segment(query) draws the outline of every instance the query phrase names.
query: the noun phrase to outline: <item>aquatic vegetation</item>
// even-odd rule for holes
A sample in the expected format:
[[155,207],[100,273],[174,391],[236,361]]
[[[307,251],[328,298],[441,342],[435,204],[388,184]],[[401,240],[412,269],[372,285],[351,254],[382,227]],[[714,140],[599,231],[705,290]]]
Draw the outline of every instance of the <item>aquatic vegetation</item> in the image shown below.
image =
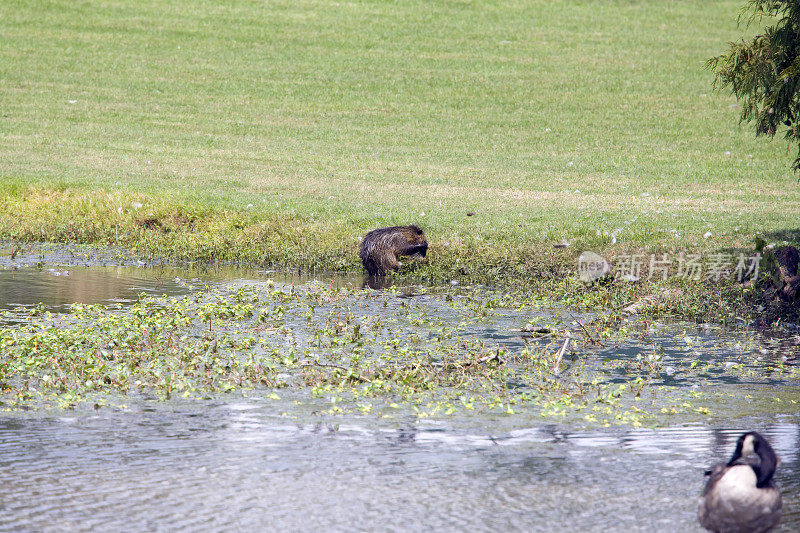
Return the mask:
[[573,418],[587,424],[655,424],[672,415],[708,417],[715,409],[713,388],[698,391],[685,385],[713,382],[721,377],[749,382],[797,380],[796,370],[782,360],[763,359],[756,345],[742,340],[726,349],[740,354],[734,362],[708,356],[713,336],[687,333],[671,337],[677,346],[666,346],[663,326],[645,321],[635,324],[616,318],[574,313],[548,307],[546,301],[518,293],[494,291],[483,287],[430,288],[410,287],[376,291],[311,283],[302,286],[270,282],[207,287],[183,296],[141,296],[132,306],[72,305],[68,314],[55,314],[39,306],[14,315],[17,320],[0,329],[0,400],[6,408],[50,406],[67,407],[83,401],[124,404],[126,395],[139,394],[166,399],[173,397],[204,398],[229,392],[278,398],[289,388],[294,398],[323,400],[323,413],[355,412],[383,417],[410,410],[418,417],[447,416],[458,411]]

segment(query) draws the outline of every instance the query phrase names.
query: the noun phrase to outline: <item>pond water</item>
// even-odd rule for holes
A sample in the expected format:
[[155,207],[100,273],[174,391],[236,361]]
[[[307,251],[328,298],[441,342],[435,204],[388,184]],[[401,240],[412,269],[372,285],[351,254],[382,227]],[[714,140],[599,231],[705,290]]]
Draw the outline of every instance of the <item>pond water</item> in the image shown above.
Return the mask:
[[[481,531],[688,531],[697,530],[695,508],[704,466],[729,454],[741,428],[684,427],[659,430],[571,430],[553,425],[512,428],[485,419],[480,427],[469,427],[469,421],[445,423],[415,422],[389,427],[351,419],[293,423],[275,416],[274,408],[255,401],[223,404],[139,406],[125,413],[76,414],[48,417],[12,417],[0,420],[0,481],[3,487],[2,525],[5,530],[187,530],[388,531],[460,530]],[[777,474],[785,499],[784,531],[797,530],[798,444],[800,429],[796,423],[775,423],[759,426],[784,460]]]
[[[158,401],[132,392],[122,408],[91,408],[91,402],[72,409],[12,410],[0,417],[0,530],[46,531],[99,530],[150,531],[154,530],[441,531],[690,531],[697,530],[696,503],[704,481],[702,472],[709,464],[728,458],[741,431],[759,430],[770,440],[782,460],[776,476],[784,495],[783,531],[800,530],[800,418],[792,410],[736,412],[703,420],[678,421],[657,429],[622,427],[597,428],[566,419],[541,417],[521,410],[517,415],[460,411],[449,417],[426,419],[404,409],[395,417],[323,414],[323,401],[283,388],[279,399],[260,393],[217,395],[210,399]],[[0,269],[0,309],[12,310],[1,327],[13,328],[26,321],[26,310],[38,306],[61,313],[73,302],[130,305],[142,294],[183,296],[206,286],[263,284],[268,276],[280,285],[335,285],[361,287],[361,278],[325,277],[319,280],[235,269],[182,269],[47,263],[38,267],[5,257]],[[703,373],[703,386],[755,395],[755,405],[766,387],[785,390],[797,385],[771,376],[762,364],[742,364],[743,353],[793,364],[792,351],[776,353],[768,344],[708,326],[647,323],[622,341],[609,341],[593,349],[593,365],[602,370],[606,360],[634,362],[657,341],[663,361],[653,383],[686,390],[697,386],[683,362],[688,356],[715,363]],[[591,317],[559,310],[537,312],[509,310],[488,321],[468,321],[458,305],[441,305],[445,298],[460,298],[458,292],[415,291],[410,287],[381,300],[367,299],[360,303],[365,314],[428,314],[445,323],[463,321],[463,335],[502,345],[512,352],[532,343],[559,345],[560,339],[525,339],[518,334],[521,323],[541,317],[569,324],[576,330]],[[616,364],[606,372],[609,381],[625,379],[628,366]],[[725,372],[725,363],[738,364],[753,371]]]

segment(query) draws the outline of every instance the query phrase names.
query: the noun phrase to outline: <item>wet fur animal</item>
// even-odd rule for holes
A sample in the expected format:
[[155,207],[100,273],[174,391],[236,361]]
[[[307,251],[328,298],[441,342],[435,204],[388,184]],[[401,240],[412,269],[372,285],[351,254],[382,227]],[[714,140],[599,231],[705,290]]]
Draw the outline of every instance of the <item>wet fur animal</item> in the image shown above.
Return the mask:
[[409,256],[417,258],[422,258],[426,256],[428,245],[424,232],[416,224],[406,226],[398,226],[375,229],[366,234],[361,242],[360,257],[365,268],[370,276],[384,276],[390,271],[397,271],[401,265],[398,259],[401,256]]
[[782,500],[779,489],[773,480],[773,475],[779,461],[770,444],[757,432],[748,432],[739,437],[734,454],[728,462],[715,465],[705,474],[709,477],[698,507],[698,517],[701,525],[708,530],[719,533],[763,533],[771,530],[779,523],[781,516]]

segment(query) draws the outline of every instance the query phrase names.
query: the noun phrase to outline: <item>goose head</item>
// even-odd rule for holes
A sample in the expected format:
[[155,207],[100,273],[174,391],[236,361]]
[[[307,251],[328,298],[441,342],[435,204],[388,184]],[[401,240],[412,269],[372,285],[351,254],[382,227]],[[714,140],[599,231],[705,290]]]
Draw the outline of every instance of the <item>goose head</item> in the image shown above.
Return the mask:
[[757,432],[747,432],[740,436],[737,442],[735,450],[727,465],[729,467],[741,464],[745,464],[751,467],[755,472],[757,479],[756,487],[761,488],[769,486],[778,464],[778,459],[774,451],[768,441]]

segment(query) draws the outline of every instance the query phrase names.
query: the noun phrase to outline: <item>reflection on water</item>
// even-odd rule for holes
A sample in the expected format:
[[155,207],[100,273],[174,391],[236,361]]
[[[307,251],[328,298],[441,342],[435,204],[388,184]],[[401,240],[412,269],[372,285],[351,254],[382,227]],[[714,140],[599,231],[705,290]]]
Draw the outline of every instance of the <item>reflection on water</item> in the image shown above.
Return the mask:
[[[365,425],[364,421],[335,419],[326,423],[295,423],[275,416],[276,407],[252,401],[227,404],[195,404],[134,409],[126,413],[100,411],[93,416],[0,419],[0,482],[3,488],[3,529],[48,531],[97,528],[102,530],[207,529],[331,530],[610,531],[697,531],[695,511],[705,466],[728,457],[742,428],[715,429],[698,426],[656,430],[607,430],[573,431],[555,426],[485,429],[443,423],[413,423],[384,426]],[[800,427],[794,420],[758,427],[773,444],[783,461],[776,475],[785,495],[783,531],[800,529],[800,516],[797,512],[800,469],[797,457]]]
[[[154,296],[184,294],[209,284],[225,282],[232,283],[239,281],[261,281],[269,277],[281,283],[303,284],[313,281],[314,277],[271,272],[261,272],[230,267],[185,269],[167,267],[149,268],[129,266],[79,266],[75,267],[13,268],[0,269],[0,311],[35,307],[41,304],[50,311],[63,312],[73,303],[96,304],[128,303],[135,302],[142,293]],[[331,278],[335,285],[360,286],[361,278],[357,276],[337,276]]]
[[73,303],[124,303],[136,301],[140,293],[173,295],[188,292],[181,280],[169,272],[154,272],[148,269],[138,269],[131,267],[97,267],[91,269],[79,267],[75,268],[60,268],[9,270],[0,271],[0,309],[12,309],[18,307],[31,307],[43,303],[50,309],[58,311],[63,310]]

